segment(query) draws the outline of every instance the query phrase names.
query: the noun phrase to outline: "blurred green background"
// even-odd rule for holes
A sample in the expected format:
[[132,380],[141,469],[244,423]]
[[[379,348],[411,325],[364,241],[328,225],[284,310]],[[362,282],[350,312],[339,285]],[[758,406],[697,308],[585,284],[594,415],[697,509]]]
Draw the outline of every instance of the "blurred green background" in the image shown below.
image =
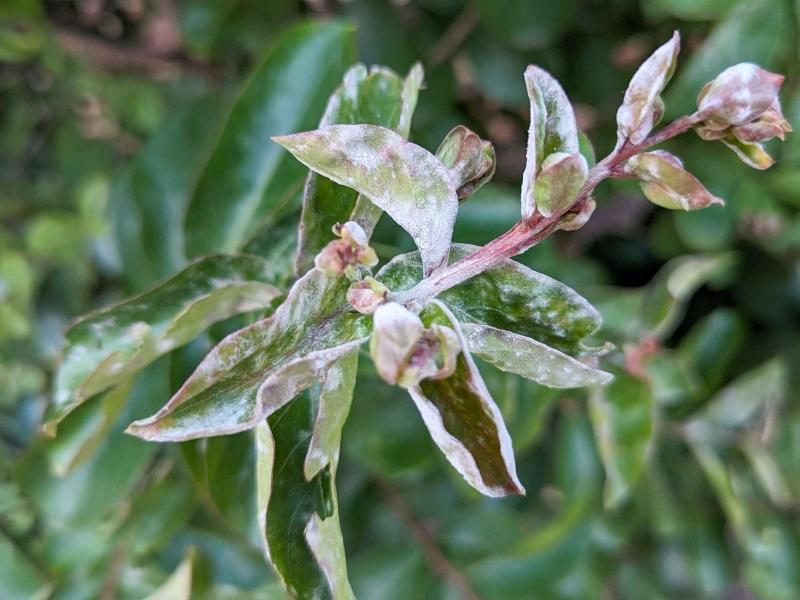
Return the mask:
[[[425,65],[427,83],[412,125],[411,140],[433,151],[450,128],[461,122],[495,143],[499,160],[496,179],[461,207],[454,240],[484,244],[517,220],[528,112],[522,73],[527,63],[543,65],[560,79],[600,157],[613,147],[615,113],[629,77],[641,61],[677,27],[684,37],[679,69],[666,94],[667,118],[691,109],[701,85],[735,62],[752,61],[788,76],[781,96],[788,121],[800,127],[800,0],[351,0],[3,0],[0,4],[0,598],[144,598],[160,587],[188,554],[195,569],[189,580],[179,571],[162,598],[192,598],[284,598],[262,556],[256,532],[251,434],[166,446],[146,443],[120,433],[125,424],[160,407],[215,339],[242,322],[229,322],[148,368],[129,390],[95,399],[69,418],[54,441],[38,431],[68,322],[79,314],[145,288],[183,264],[181,241],[173,228],[243,85],[285,33],[303,21],[339,19],[351,25],[360,62],[390,66],[403,75],[416,60]],[[689,134],[669,145],[726,206],[686,214],[654,209],[629,182],[606,183],[597,193],[598,210],[585,229],[551,238],[519,260],[574,287],[601,308],[606,324],[597,337],[635,355],[646,352],[647,385],[621,373],[604,403],[590,402],[585,391],[553,391],[487,368],[485,376],[509,424],[527,497],[491,501],[470,491],[436,451],[406,395],[377,381],[367,360],[344,436],[338,484],[352,586],[360,599],[459,599],[452,577],[464,577],[481,599],[580,599],[701,598],[735,600],[800,598],[800,252],[800,135],[769,148],[779,163],[768,172],[752,172],[727,150]],[[287,180],[270,182],[285,199],[261,219],[245,249],[287,265],[291,260],[304,170],[281,153]],[[271,99],[288,132],[315,124],[341,75],[299,60],[295,80],[316,82],[319,92],[301,102],[292,81],[277,81]],[[384,218],[374,240],[383,260],[410,248],[410,239]],[[606,422],[616,434],[606,450],[617,470],[607,477],[595,443]]]

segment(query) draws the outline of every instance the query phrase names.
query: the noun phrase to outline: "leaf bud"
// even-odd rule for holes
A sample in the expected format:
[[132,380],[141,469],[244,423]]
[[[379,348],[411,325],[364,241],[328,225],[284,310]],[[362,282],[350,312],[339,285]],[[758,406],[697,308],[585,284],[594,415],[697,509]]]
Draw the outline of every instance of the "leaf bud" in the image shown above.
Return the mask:
[[437,158],[448,168],[457,190],[457,194],[460,202],[465,200],[493,177],[495,171],[496,161],[493,145],[489,141],[483,140],[475,133],[462,125],[458,125],[449,132],[440,145],[436,154]]
[[363,314],[373,314],[379,306],[385,302],[389,291],[387,287],[380,282],[371,277],[367,277],[363,280],[353,282],[347,291],[346,296],[347,301],[354,309]]

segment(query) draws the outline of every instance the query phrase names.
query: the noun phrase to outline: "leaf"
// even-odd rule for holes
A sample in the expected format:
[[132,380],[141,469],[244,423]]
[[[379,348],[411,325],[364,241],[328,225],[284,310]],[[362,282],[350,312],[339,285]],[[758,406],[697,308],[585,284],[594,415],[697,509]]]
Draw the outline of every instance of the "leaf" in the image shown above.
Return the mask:
[[529,65],[524,75],[530,101],[531,120],[529,129],[525,171],[523,177],[521,201],[523,219],[532,217],[537,205],[535,197],[535,180],[545,160],[553,153],[562,153],[578,155],[580,151],[576,121],[572,106],[562,87],[547,71],[533,65]]
[[190,600],[192,593],[192,580],[195,557],[195,553],[194,549],[190,549],[184,559],[166,581],[153,592],[147,596],[144,600]]
[[[378,125],[393,129],[404,137],[408,137],[411,115],[415,109],[417,92],[422,80],[422,68],[417,64],[404,80],[387,68],[373,67],[368,70],[363,64],[357,64],[348,70],[341,85],[330,98],[318,127],[324,127],[336,124],[365,124]],[[306,180],[299,236],[299,245],[295,264],[297,273],[302,274],[312,267],[314,256],[334,237],[331,230],[334,225],[350,220],[358,193],[352,189],[334,182],[312,171]]]
[[207,98],[191,103],[173,117],[150,139],[129,168],[114,184],[110,200],[116,247],[122,261],[125,276],[137,290],[143,289],[185,265],[183,220],[196,175],[206,159],[213,136],[218,99]]
[[608,383],[612,378],[610,374],[590,367],[559,351],[525,336],[492,327],[468,323],[462,323],[462,331],[467,342],[471,353],[505,371],[517,374],[544,385],[555,388],[574,388]]
[[[440,294],[438,298],[447,305],[461,322],[481,324],[517,333],[567,353],[576,352],[584,348],[581,341],[598,329],[601,323],[599,313],[583,298],[567,286],[549,277],[534,271],[512,260],[506,260],[498,265]],[[407,290],[414,286],[423,276],[418,252],[397,256],[380,270],[376,277],[394,292]],[[474,251],[477,247],[464,244],[453,244],[450,253],[451,263]]]
[[168,280],[140,295],[116,305],[89,314],[78,321],[68,332],[64,359],[56,378],[53,400],[47,411],[45,430],[52,434],[61,420],[88,398],[126,379],[160,356],[188,342],[213,323],[241,313],[268,307],[279,291],[267,282],[272,276],[268,264],[258,257],[214,255],[196,261]]
[[654,441],[655,404],[648,384],[622,371],[616,371],[614,379],[608,386],[594,388],[589,398],[589,411],[599,452],[605,467],[606,479],[604,498],[606,508],[616,507],[628,494],[643,472]]
[[154,415],[130,425],[128,432],[151,441],[178,441],[233,433],[251,428],[322,377],[334,362],[364,342],[369,334],[369,318],[344,310],[344,298],[349,281],[345,278],[329,276],[314,268],[296,282],[284,302],[274,314],[228,336],[209,353],[175,395]]
[[369,125],[334,125],[314,131],[272,138],[306,166],[340,184],[351,187],[385,211],[411,235],[421,252],[426,274],[445,263],[458,207],[456,190],[445,166],[433,155],[423,148],[404,140],[402,136],[386,128]]
[[342,357],[328,369],[319,394],[319,408],[304,465],[305,479],[310,480],[328,465],[337,463],[341,443],[342,429],[349,413],[354,391],[358,366],[358,351],[354,350]]
[[354,597],[348,583],[343,543],[339,523],[335,481],[337,461],[336,457],[309,480],[305,476],[314,423],[320,417],[314,410],[314,391],[309,390],[276,412],[257,428],[259,524],[269,559],[289,593],[297,598],[350,599]]
[[719,140],[734,152],[740,160],[752,168],[759,170],[765,170],[771,167],[775,162],[773,158],[765,151],[762,143],[752,142],[745,142],[741,141],[732,135],[727,135]]
[[698,210],[713,204],[724,205],[724,201],[710,193],[699,180],[683,168],[683,163],[675,156],[665,151],[658,150],[637,154],[627,161],[625,168],[639,178],[641,187],[646,197],[655,204],[669,209]]
[[664,105],[660,95],[671,78],[675,70],[680,49],[680,34],[675,30],[671,39],[656,50],[638,69],[630,81],[622,103],[617,113],[618,137],[622,140],[628,140],[634,144],[640,144],[660,120],[664,110]]
[[39,572],[23,553],[4,533],[0,531],[0,587],[4,596],[10,600],[46,600],[50,595],[52,589],[43,574]]
[[191,197],[186,214],[186,249],[189,256],[218,251],[233,251],[238,249],[270,211],[277,209],[301,182],[305,172],[283,171],[281,151],[269,142],[270,135],[312,127],[318,119],[330,90],[339,82],[347,67],[354,60],[354,32],[352,26],[329,20],[323,23],[303,23],[291,29],[282,36],[253,74],[232,109],[216,145]]
[[724,70],[718,76],[703,87],[697,98],[698,112],[705,118],[734,125],[743,125],[762,115],[776,102],[780,88],[785,78],[781,75],[767,71],[752,63],[739,63]]
[[437,324],[453,329],[460,338],[462,349],[456,360],[456,371],[445,379],[425,379],[408,390],[433,438],[448,460],[471,486],[487,496],[497,497],[526,492],[517,478],[511,441],[499,410],[490,395],[472,359],[458,322],[444,304],[435,300],[423,309],[421,317],[427,328]]
[[496,167],[496,159],[494,147],[490,142],[481,139],[478,135],[462,125],[458,125],[447,134],[437,149],[436,156],[448,168],[457,191],[459,201],[463,202],[489,181],[493,177]]
[[534,193],[537,209],[543,216],[547,217],[564,212],[573,204],[584,184],[588,173],[588,166],[585,158],[579,153],[571,154],[556,152],[548,156],[543,162],[534,186]]

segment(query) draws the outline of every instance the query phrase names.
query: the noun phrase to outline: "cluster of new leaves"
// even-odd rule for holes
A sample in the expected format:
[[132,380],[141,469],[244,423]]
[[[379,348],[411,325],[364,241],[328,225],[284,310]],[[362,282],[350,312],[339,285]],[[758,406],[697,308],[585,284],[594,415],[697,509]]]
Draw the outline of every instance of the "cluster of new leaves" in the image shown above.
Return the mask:
[[[782,78],[748,64],[731,67],[704,88],[698,99],[698,111],[651,135],[664,110],[660,95],[675,69],[679,40],[677,34],[642,65],[631,81],[618,114],[619,140],[613,152],[590,171],[570,101],[556,79],[535,65],[525,71],[531,114],[526,166],[521,189],[521,222],[508,235],[482,248],[452,243],[459,205],[494,175],[495,157],[492,145],[461,125],[450,131],[435,154],[406,140],[423,75],[418,65],[403,79],[386,69],[353,66],[329,101],[318,130],[273,138],[313,171],[307,178],[295,265],[298,277],[288,289],[280,289],[281,278],[265,260],[246,255],[209,255],[143,295],[88,316],[73,326],[48,418],[48,431],[90,397],[127,384],[132,374],[191,339],[212,324],[238,314],[261,311],[261,318],[225,337],[157,414],[129,425],[128,432],[152,441],[182,441],[256,429],[260,524],[268,557],[291,594],[303,598],[351,598],[338,519],[335,481],[342,427],[351,405],[361,347],[367,347],[378,373],[386,382],[406,389],[437,447],[471,486],[489,497],[523,493],[506,425],[472,357],[554,389],[595,386],[591,408],[597,415],[608,410],[604,388],[614,376],[597,368],[597,357],[607,350],[585,342],[601,326],[598,312],[582,297],[563,284],[510,259],[556,229],[578,229],[593,213],[592,189],[606,177],[636,177],[649,200],[663,207],[691,210],[721,202],[685,169],[678,158],[649,146],[694,127],[703,139],[720,139],[754,167],[768,166],[761,142],[789,131],[776,97]],[[373,273],[378,259],[368,240],[383,211],[410,234],[419,251],[398,256]],[[616,431],[598,432],[613,499],[621,495],[637,466],[619,465],[612,455]],[[244,213],[229,223],[206,223],[215,239],[225,240],[248,225]],[[632,368],[620,373],[610,389],[636,394],[640,374]],[[212,241],[199,237],[188,242],[199,248]]]

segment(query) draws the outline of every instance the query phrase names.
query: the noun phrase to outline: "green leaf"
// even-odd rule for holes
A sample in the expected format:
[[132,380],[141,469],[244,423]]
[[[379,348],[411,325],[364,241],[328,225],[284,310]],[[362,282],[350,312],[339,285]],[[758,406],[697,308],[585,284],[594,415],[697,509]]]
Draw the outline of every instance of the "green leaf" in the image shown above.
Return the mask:
[[370,125],[334,125],[317,130],[273,138],[306,166],[342,185],[352,187],[386,212],[411,235],[421,252],[426,274],[446,262],[458,205],[457,191],[447,169],[435,156],[423,148],[404,140],[402,136],[386,128]]
[[[369,70],[361,63],[348,70],[341,85],[331,97],[319,125],[323,127],[336,124],[365,124],[378,125],[396,130],[402,136],[407,138],[411,115],[415,108],[417,91],[422,79],[421,67],[416,66],[404,81],[391,70],[381,67],[373,67]],[[313,266],[314,257],[334,236],[331,230],[334,225],[348,221],[356,204],[357,191],[334,182],[312,171],[306,180],[302,213],[299,234],[299,246],[295,264],[297,273],[304,273]]]
[[505,371],[517,374],[546,386],[556,388],[574,388],[608,383],[612,378],[611,374],[593,368],[555,349],[522,335],[488,326],[464,323],[462,329],[471,353]]
[[545,47],[557,41],[573,23],[578,4],[575,0],[565,0],[558,4],[546,2],[532,2],[525,0],[478,0],[477,5],[483,21],[500,39],[518,48],[527,50]]
[[435,324],[451,328],[460,338],[462,348],[456,360],[455,373],[443,379],[424,379],[409,391],[433,439],[448,460],[470,485],[485,495],[494,497],[525,493],[517,477],[511,441],[497,405],[493,401],[471,356],[457,320],[443,303],[435,300],[424,308],[420,316],[427,328]]
[[582,154],[576,153],[571,154],[556,152],[547,157],[542,164],[534,186],[534,194],[537,210],[546,217],[565,212],[574,202],[583,186],[588,173],[588,165]]
[[590,395],[589,410],[599,452],[606,470],[605,503],[607,508],[615,507],[626,497],[643,472],[654,440],[655,430],[655,404],[648,384],[622,371],[616,371],[614,381],[606,387],[596,387]]
[[677,325],[685,309],[685,304],[702,285],[728,272],[735,263],[735,256],[729,253],[686,255],[672,260],[661,269],[647,286],[642,304],[642,321],[645,330],[662,339],[670,334]]
[[312,127],[318,119],[330,90],[339,82],[346,68],[354,60],[354,33],[351,26],[335,21],[321,23],[304,23],[289,30],[266,56],[246,85],[233,108],[216,145],[191,197],[186,214],[186,249],[189,256],[218,251],[232,251],[239,248],[251,232],[297,188],[305,175],[302,170],[283,172],[281,150],[269,142],[270,135]]
[[0,532],[0,589],[3,593],[3,597],[9,600],[44,600],[50,596],[51,588],[46,579],[15,544],[4,533]]
[[370,320],[357,313],[344,311],[344,296],[349,283],[346,278],[329,276],[314,268],[296,282],[286,299],[273,315],[229,335],[206,356],[192,375],[162,409],[149,418],[131,424],[128,432],[151,441],[178,441],[233,433],[251,428],[322,377],[335,361],[363,343],[368,337]]
[[185,262],[183,220],[196,175],[207,155],[213,137],[214,112],[219,103],[216,99],[208,98],[190,104],[166,123],[148,142],[125,173],[115,182],[110,199],[112,219],[117,250],[121,258],[126,279],[139,291],[182,267]]
[[144,600],[190,600],[192,593],[192,585],[193,571],[195,559],[195,553],[194,549],[190,549],[185,558],[162,585],[152,593],[147,596]]
[[315,399],[319,400],[316,390],[309,390],[276,412],[257,428],[259,524],[269,559],[289,593],[296,598],[354,599],[347,577],[344,549],[339,522],[335,482],[338,456],[330,456],[331,460],[309,480],[306,476],[312,442],[314,422],[319,423],[320,413],[315,410]]
[[720,140],[724,145],[732,150],[742,162],[754,169],[763,170],[770,168],[775,162],[773,158],[766,152],[762,144],[757,142],[744,142],[731,135],[727,135]]
[[68,346],[56,379],[53,401],[48,410],[45,429],[54,434],[57,425],[63,418],[88,398],[124,380],[160,356],[188,342],[210,325],[233,315],[268,307],[279,291],[267,282],[272,276],[268,263],[256,257],[215,255],[198,260],[170,279],[140,295],[116,305],[89,314],[77,322],[67,333]]
[[[461,322],[485,325],[514,332],[567,353],[577,352],[583,350],[582,340],[597,330],[601,323],[599,313],[583,298],[564,284],[511,260],[506,260],[498,265],[440,294],[438,298],[450,308]],[[376,277],[394,292],[408,290],[419,282],[422,276],[422,269],[418,252],[413,252],[397,256],[380,270]],[[450,253],[451,263],[474,251],[477,247],[464,244],[453,244]]]
[[[587,169],[586,162],[580,154],[580,147],[576,122],[572,106],[562,87],[555,78],[546,71],[534,65],[529,65],[524,75],[529,97],[531,118],[527,144],[526,165],[523,175],[521,198],[521,208],[523,219],[532,217],[537,207],[535,184],[546,160],[554,153],[561,153],[575,156],[571,160],[582,166],[574,175],[580,180],[580,172]],[[564,187],[580,189],[583,184],[582,180],[577,185],[572,181]],[[585,172],[582,177],[585,181]]]

